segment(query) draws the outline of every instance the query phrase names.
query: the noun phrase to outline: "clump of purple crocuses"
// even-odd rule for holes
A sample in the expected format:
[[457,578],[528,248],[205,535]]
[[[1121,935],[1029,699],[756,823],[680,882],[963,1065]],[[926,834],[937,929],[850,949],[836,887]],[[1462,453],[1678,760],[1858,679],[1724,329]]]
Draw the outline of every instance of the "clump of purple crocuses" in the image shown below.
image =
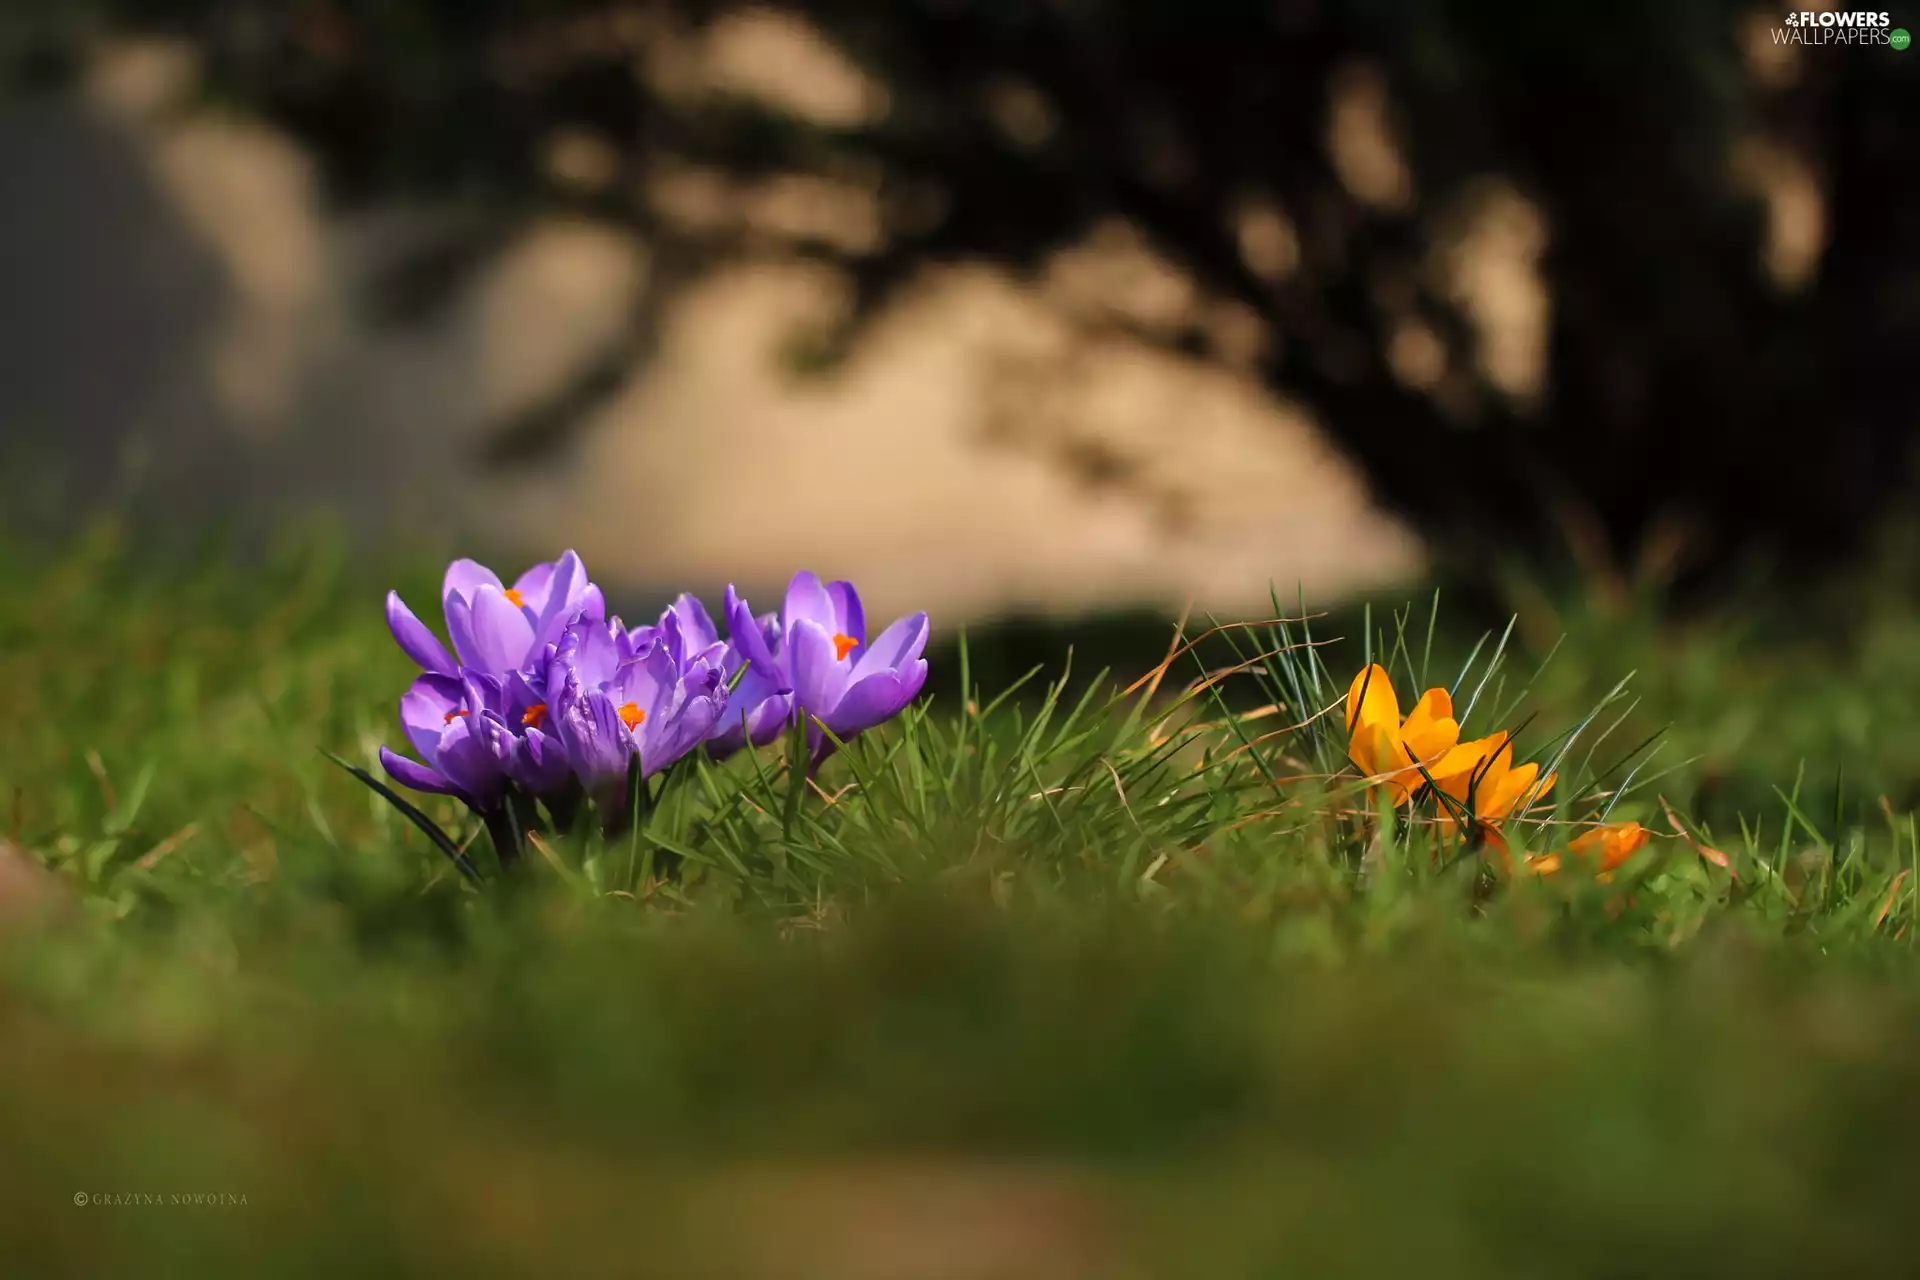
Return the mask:
[[[485,821],[504,866],[517,858],[523,833],[541,827],[541,806],[557,829],[569,830],[586,803],[609,833],[621,830],[658,803],[649,781],[698,751],[716,760],[803,730],[809,769],[819,767],[835,746],[898,715],[924,686],[929,622],[924,611],[899,619],[869,641],[862,605],[853,585],[802,572],[792,578],[781,613],[754,614],[730,585],[724,601],[725,640],[700,599],[683,593],[652,624],[629,629],[607,613],[604,597],[573,550],[533,567],[507,587],[492,571],[466,558],[450,564],[442,585],[442,607],[451,649],[391,591],[386,603],[388,625],[401,649],[423,669],[400,701],[400,720],[417,759],[381,747],[380,760],[389,777],[411,790],[458,797]],[[433,822],[367,772],[347,766],[427,832],[472,880],[475,868]]]

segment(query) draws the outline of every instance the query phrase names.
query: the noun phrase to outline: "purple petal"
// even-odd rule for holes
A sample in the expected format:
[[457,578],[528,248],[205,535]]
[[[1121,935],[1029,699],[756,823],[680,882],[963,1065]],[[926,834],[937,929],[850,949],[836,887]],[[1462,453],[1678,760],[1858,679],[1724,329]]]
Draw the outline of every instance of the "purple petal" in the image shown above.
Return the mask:
[[619,717],[612,701],[603,692],[582,693],[576,683],[569,683],[553,718],[555,734],[565,749],[571,767],[587,789],[600,794],[624,786],[634,746],[632,736]]
[[628,631],[620,631],[616,636],[618,661],[623,662],[644,655],[662,641],[660,629],[653,625],[645,625]]
[[843,740],[882,723],[899,713],[919,692],[925,681],[926,667],[924,660],[918,660],[901,671],[884,670],[851,684],[832,715],[823,718],[830,729]]
[[527,605],[538,614],[544,609],[550,594],[550,587],[555,575],[556,562],[547,562],[533,565],[518,578],[513,585],[513,590],[519,593]]
[[495,769],[503,776],[509,776],[518,748],[519,739],[500,714],[492,710],[469,718],[470,730],[492,758]]
[[442,735],[435,764],[441,774],[479,807],[487,807],[498,798],[502,781],[502,764],[485,729],[474,722],[475,716],[457,717],[447,725]]
[[477,646],[473,636],[470,605],[465,597],[457,593],[448,595],[445,604],[445,615],[453,650],[460,663],[469,664],[474,663]]
[[409,789],[425,793],[461,796],[461,792],[443,776],[434,770],[393,752],[382,745],[379,757],[383,768],[391,778]]
[[465,704],[469,710],[477,714],[483,712],[500,713],[504,704],[503,678],[479,671],[465,670],[461,675]]
[[726,692],[716,687],[714,693],[679,699],[674,707],[657,721],[650,718],[647,729],[659,724],[657,731],[644,735],[641,750],[643,776],[651,776],[681,759],[711,735],[723,721],[727,710]]
[[810,620],[804,619],[790,624],[789,641],[795,703],[807,714],[825,719],[830,716],[845,691],[850,667],[836,656],[834,641],[822,627]]
[[621,664],[606,688],[607,695],[616,707],[632,702],[652,719],[663,711],[663,704],[672,693],[679,676],[673,660],[664,646],[655,646],[646,653]]
[[465,687],[459,678],[437,674],[428,674],[417,678],[400,700],[400,718],[409,740],[430,766],[435,765],[440,741],[448,720],[465,707]]
[[556,739],[535,728],[529,728],[518,742],[509,772],[517,783],[533,794],[548,794],[565,788],[572,774],[565,751]]
[[593,621],[603,621],[607,618],[605,600],[602,590],[596,584],[588,583],[578,594],[575,603],[576,610]]
[[680,630],[688,649],[695,652],[705,650],[718,641],[718,631],[702,600],[690,593],[683,593],[672,602],[667,611],[678,619]]
[[[483,585],[476,589],[463,612],[455,605],[449,608],[449,621],[457,651],[463,664],[481,671],[502,674],[518,668],[527,661],[535,647],[535,633],[525,614],[508,600],[501,589]],[[465,613],[465,626],[456,625],[454,619]]]
[[856,681],[876,671],[897,669],[921,656],[930,634],[930,628],[927,613],[921,612],[896,620],[862,652],[849,678]]
[[549,694],[564,685],[569,676],[577,676],[584,689],[590,691],[601,688],[612,679],[622,661],[622,645],[616,633],[616,624],[582,618],[566,629],[549,668],[547,684]]
[[502,586],[500,580],[491,570],[470,559],[459,559],[450,564],[443,579],[443,604],[456,595],[470,602],[476,589],[485,584],[499,590]]
[[725,714],[717,718],[709,742],[709,752],[717,759],[722,759],[751,742],[755,746],[763,745],[779,735],[791,716],[793,696],[750,665],[731,691]]
[[789,586],[785,601],[784,620],[786,633],[790,644],[795,626],[802,621],[811,622],[822,629],[829,638],[839,633],[840,620],[835,600],[815,573],[803,570],[795,575]]
[[586,568],[577,553],[569,550],[552,564],[546,591],[537,603],[530,597],[528,603],[534,606],[532,618],[536,635],[543,642],[553,641],[574,618],[584,612],[595,614],[595,621],[604,618],[604,601],[600,599],[596,587],[593,596],[598,610],[583,609],[585,593],[593,585],[588,582]]
[[837,633],[847,636],[859,643],[849,654],[859,654],[867,639],[866,625],[863,608],[857,592],[851,583],[846,581],[836,581],[828,584],[826,589],[835,604]]
[[503,687],[501,705],[503,715],[510,728],[523,724],[525,715],[532,707],[546,703],[545,695],[535,685],[529,673],[513,672],[506,680]]
[[395,640],[403,652],[426,671],[452,675],[457,665],[445,646],[409,609],[395,591],[390,591],[386,601],[387,622]]
[[729,632],[729,642],[745,661],[765,675],[776,680],[780,677],[780,669],[766,633],[751,613],[745,601],[738,596],[730,583],[725,590],[724,608]]

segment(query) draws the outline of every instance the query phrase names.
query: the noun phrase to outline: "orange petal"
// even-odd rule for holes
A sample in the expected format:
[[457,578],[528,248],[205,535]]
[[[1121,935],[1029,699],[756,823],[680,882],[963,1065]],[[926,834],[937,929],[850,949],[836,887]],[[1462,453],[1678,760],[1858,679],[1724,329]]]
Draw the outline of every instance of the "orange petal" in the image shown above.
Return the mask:
[[[1477,812],[1484,818],[1497,819],[1507,817],[1531,789],[1539,770],[1538,763],[1528,762],[1502,774],[1496,779],[1490,776],[1481,782],[1476,799]],[[1504,754],[1510,760],[1510,752]]]
[[[1502,734],[1463,743],[1445,753],[1440,761],[1429,769],[1441,789],[1454,799],[1464,802],[1471,787],[1476,791],[1476,800],[1485,796],[1490,782],[1497,782],[1496,772],[1504,777],[1505,765],[1511,758],[1510,749],[1505,749],[1506,735]],[[1489,763],[1489,757],[1500,747],[1500,758]]]
[[1458,722],[1453,718],[1450,694],[1438,687],[1427,690],[1408,714],[1402,727],[1402,735],[1405,745],[1416,759],[1430,768],[1457,744],[1459,733]]
[[1571,841],[1568,846],[1569,852],[1582,857],[1598,856],[1600,873],[1609,873],[1625,863],[1649,841],[1651,834],[1637,822],[1623,822],[1593,828]]
[[1349,758],[1362,773],[1370,777],[1378,775],[1395,776],[1403,772],[1406,763],[1397,726],[1379,723],[1368,723],[1359,727],[1350,743]]
[[1373,664],[1357,674],[1350,686],[1347,702],[1347,723],[1350,737],[1368,725],[1392,724],[1397,730],[1400,718],[1397,699],[1387,672],[1379,664]]

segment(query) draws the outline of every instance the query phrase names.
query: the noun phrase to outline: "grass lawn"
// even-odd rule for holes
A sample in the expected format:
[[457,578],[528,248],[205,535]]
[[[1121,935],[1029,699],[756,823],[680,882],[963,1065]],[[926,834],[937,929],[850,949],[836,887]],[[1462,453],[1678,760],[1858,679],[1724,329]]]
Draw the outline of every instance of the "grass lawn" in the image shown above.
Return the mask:
[[[1920,791],[1920,613],[1893,569],[1819,600],[1765,603],[1681,622],[1519,591],[1511,635],[1376,607],[1278,630],[1229,630],[1127,698],[1063,653],[1017,691],[986,636],[962,653],[936,621],[934,695],[797,783],[781,747],[676,770],[641,828],[543,839],[507,872],[459,804],[415,796],[487,878],[476,890],[417,829],[323,753],[372,769],[413,668],[385,630],[381,593],[433,600],[440,564],[367,565],[324,538],[155,569],[106,531],[43,557],[0,545],[1,837],[20,876],[43,864],[53,881],[0,880],[0,1204],[7,1275],[622,1275],[786,1277],[1837,1275],[1910,1266],[1909,1209],[1920,1190],[1920,926],[1914,814]],[[1558,767],[1537,813],[1476,850],[1431,797],[1400,813],[1348,765],[1342,697],[1370,655],[1384,661],[1405,711],[1421,687],[1452,685],[1467,737],[1517,730],[1517,757]],[[1601,811],[1655,836],[1606,878],[1566,848]],[[1239,658],[1250,668],[1183,698],[1202,671]],[[1553,851],[1561,869],[1531,875],[1526,859]]]

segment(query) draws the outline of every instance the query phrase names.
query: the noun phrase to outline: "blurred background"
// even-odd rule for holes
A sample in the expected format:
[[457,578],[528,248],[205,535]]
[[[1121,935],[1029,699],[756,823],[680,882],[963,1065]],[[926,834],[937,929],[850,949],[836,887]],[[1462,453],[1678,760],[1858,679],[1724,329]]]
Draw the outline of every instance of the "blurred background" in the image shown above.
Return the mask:
[[104,506],[142,513],[154,528],[253,527],[314,510],[344,513],[352,528],[529,558],[575,545],[601,579],[645,591],[777,588],[798,564],[857,579],[882,614],[926,606],[940,622],[1120,609],[1265,614],[1269,581],[1320,602],[1442,575],[1484,588],[1517,562],[1615,591],[1637,582],[1685,603],[1764,573],[1776,585],[1848,566],[1908,495],[1920,329],[1920,191],[1909,131],[1920,115],[1920,50],[1808,43],[1783,10],[1724,0],[1519,8],[1430,0],[755,0],[40,0],[0,16],[0,456],[11,525],[59,532]]

